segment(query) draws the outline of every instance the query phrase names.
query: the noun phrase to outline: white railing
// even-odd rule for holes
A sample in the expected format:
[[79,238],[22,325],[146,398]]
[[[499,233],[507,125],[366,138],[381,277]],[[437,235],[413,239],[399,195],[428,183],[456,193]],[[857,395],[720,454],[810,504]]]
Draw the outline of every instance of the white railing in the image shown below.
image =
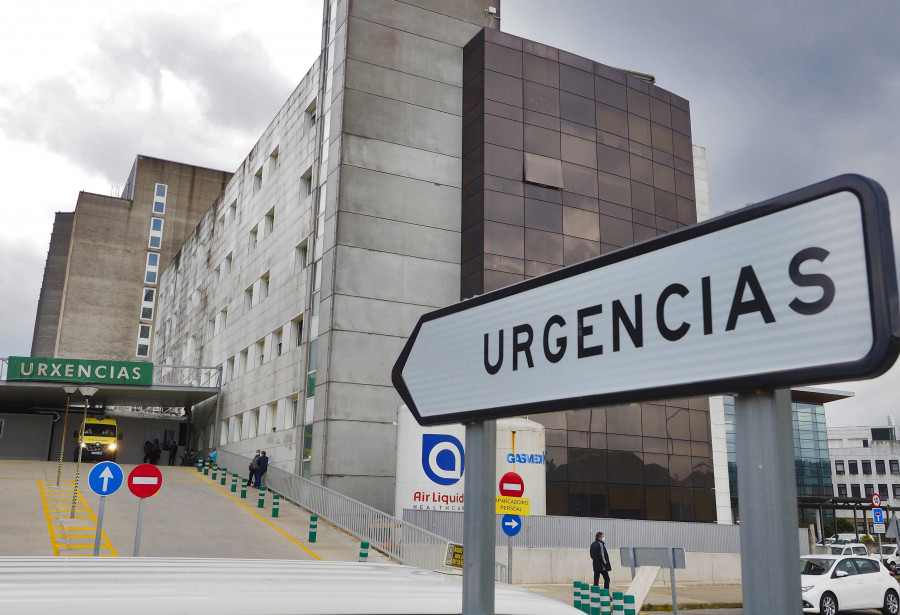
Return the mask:
[[[270,465],[263,481],[266,487],[330,523],[362,540],[368,541],[373,548],[402,563],[424,569],[456,574],[460,570],[446,566],[445,561],[449,541],[444,538],[297,475]],[[220,467],[245,469],[249,464],[251,459],[219,449],[217,460]],[[495,562],[495,579],[506,583],[506,564]]]

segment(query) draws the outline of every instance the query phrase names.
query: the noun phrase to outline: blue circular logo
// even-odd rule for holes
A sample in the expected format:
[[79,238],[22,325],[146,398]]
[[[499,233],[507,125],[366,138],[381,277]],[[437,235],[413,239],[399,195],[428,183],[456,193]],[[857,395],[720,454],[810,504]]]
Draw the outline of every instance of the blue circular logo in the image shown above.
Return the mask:
[[447,486],[457,483],[463,476],[465,461],[463,444],[454,436],[443,434],[422,434],[422,467],[430,480],[440,485]]

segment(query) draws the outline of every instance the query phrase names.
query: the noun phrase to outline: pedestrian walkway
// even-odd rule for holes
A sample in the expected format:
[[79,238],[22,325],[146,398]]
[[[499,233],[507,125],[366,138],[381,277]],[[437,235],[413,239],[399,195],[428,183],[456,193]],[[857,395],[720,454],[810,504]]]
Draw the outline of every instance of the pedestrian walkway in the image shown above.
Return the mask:
[[[159,557],[294,559],[355,561],[359,559],[360,541],[319,519],[315,543],[309,540],[309,513],[282,499],[278,517],[272,518],[272,493],[267,491],[263,508],[258,507],[258,490],[248,490],[247,499],[240,499],[240,486],[235,493],[230,492],[231,475],[225,487],[191,468],[159,466],[163,479],[159,493],[145,501],[140,549],[140,556]],[[56,485],[58,462],[0,460],[0,555],[18,555],[63,556],[92,554],[100,498],[87,487],[87,475],[94,464],[82,464],[74,518],[70,520],[76,463],[63,462],[59,489]],[[119,491],[107,497],[102,530],[101,555],[127,557],[133,555],[139,501],[124,484]],[[387,558],[372,550],[367,559],[374,562],[388,562]],[[126,477],[135,466],[121,463]]]
[[[679,610],[714,609],[731,609],[740,608],[742,603],[742,585],[685,585],[676,587]],[[645,599],[641,612],[673,611],[671,586],[653,586]],[[572,605],[573,597],[573,589],[571,584],[548,584],[546,585],[521,585],[527,589],[549,596]],[[610,590],[626,592],[627,586],[620,586],[613,585]]]

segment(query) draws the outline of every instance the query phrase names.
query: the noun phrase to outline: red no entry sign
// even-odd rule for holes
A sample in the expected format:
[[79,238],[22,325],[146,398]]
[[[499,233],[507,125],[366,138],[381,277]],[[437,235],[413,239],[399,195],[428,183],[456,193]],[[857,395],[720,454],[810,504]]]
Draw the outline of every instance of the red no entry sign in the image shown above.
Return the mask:
[[524,493],[524,482],[521,476],[514,472],[508,472],[502,476],[499,485],[500,495],[508,497],[522,497]]
[[160,471],[156,466],[149,464],[141,464],[134,468],[128,476],[128,486],[131,492],[136,496],[140,498],[146,498],[154,495],[159,491],[162,481],[162,476]]

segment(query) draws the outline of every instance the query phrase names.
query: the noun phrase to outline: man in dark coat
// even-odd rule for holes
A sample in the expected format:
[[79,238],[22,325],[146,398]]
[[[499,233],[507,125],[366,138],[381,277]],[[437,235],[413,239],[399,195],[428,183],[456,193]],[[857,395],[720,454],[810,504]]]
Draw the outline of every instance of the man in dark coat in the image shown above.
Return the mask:
[[604,579],[604,588],[608,590],[610,583],[609,571],[611,570],[611,565],[605,543],[603,539],[605,535],[601,532],[596,533],[596,539],[591,545],[590,550],[590,554],[593,564],[594,577],[593,581],[593,585],[599,585],[599,576],[602,575]]
[[263,487],[263,477],[267,470],[268,461],[269,461],[265,451],[262,451],[258,459],[256,460],[257,464],[256,477],[255,476],[256,487]]
[[256,449],[256,453],[249,466],[248,486],[253,487],[254,485],[254,478],[256,474],[258,466],[258,460],[260,456],[260,449]]

